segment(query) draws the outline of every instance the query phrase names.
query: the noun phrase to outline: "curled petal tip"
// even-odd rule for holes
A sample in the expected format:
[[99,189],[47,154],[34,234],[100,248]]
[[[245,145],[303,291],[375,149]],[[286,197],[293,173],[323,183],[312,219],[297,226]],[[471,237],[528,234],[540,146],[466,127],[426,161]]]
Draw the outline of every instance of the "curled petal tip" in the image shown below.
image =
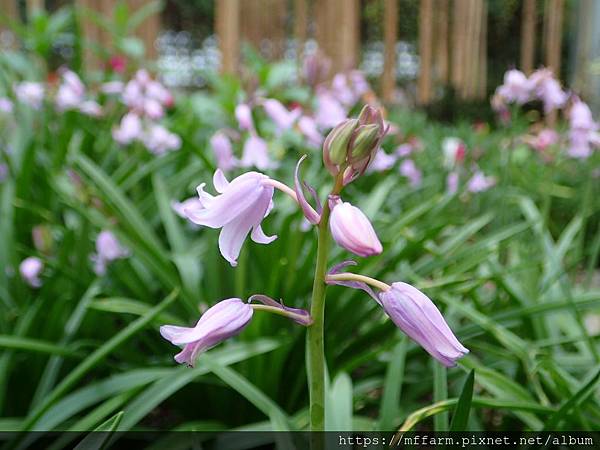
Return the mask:
[[321,218],[320,214],[309,204],[305,197],[299,177],[299,169],[302,162],[306,159],[307,155],[303,155],[299,160],[297,164],[295,169],[294,184],[294,189],[297,197],[298,203],[302,210],[306,218],[311,224],[315,225],[319,223]]

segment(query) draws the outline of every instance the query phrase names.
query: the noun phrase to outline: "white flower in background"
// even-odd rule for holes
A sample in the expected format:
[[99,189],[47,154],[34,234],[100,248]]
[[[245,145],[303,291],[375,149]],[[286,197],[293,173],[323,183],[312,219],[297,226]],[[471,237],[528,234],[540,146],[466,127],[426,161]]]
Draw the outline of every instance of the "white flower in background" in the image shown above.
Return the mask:
[[113,138],[121,145],[126,145],[141,137],[143,132],[143,126],[141,118],[137,114],[130,112],[123,116],[118,127],[114,128],[112,131]]
[[162,155],[170,151],[174,151],[179,149],[181,145],[181,138],[177,135],[171,132],[161,125],[155,124],[145,131],[142,137],[142,141],[148,150],[157,155]]
[[18,101],[27,105],[36,110],[41,108],[44,100],[45,92],[44,86],[40,83],[36,82],[24,81],[14,85],[14,92]]

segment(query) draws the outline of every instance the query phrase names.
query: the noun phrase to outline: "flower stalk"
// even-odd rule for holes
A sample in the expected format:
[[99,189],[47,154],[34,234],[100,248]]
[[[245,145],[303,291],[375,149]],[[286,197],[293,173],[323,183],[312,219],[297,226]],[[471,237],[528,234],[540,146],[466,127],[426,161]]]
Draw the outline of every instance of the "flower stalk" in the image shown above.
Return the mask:
[[[331,236],[329,228],[330,207],[329,202],[325,202],[318,227],[317,258],[312,292],[310,314],[314,323],[307,329],[306,356],[310,411],[310,431],[324,431],[325,411],[325,365],[324,342],[324,311],[326,292],[326,278]],[[331,195],[338,195],[343,186],[343,176],[338,175]]]

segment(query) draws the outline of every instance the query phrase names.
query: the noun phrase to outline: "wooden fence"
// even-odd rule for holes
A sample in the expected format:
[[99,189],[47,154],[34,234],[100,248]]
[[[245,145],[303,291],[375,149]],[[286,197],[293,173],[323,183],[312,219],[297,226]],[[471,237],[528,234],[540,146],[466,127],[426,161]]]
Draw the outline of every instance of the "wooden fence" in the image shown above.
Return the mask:
[[[260,48],[268,44],[267,52],[274,58],[282,56],[287,38],[293,36],[300,45],[314,37],[323,51],[332,61],[332,71],[348,70],[357,66],[360,55],[360,0],[215,0],[215,28],[221,52],[221,70],[225,73],[235,73],[239,67],[241,42],[248,41]],[[487,46],[488,0],[421,0],[419,7],[418,51],[420,62],[417,84],[417,101],[423,105],[435,99],[440,86],[452,86],[460,98],[467,99],[483,98],[487,92]],[[560,65],[564,0],[544,0],[543,21],[538,20],[537,0],[522,0],[522,26],[520,40],[520,67],[529,74],[538,61],[558,72]],[[403,13],[403,0],[362,0],[381,3],[384,13],[382,19],[382,40],[384,44],[384,66],[380,81],[381,93],[385,101],[394,101],[396,81],[396,42],[403,38],[398,19]],[[156,56],[154,43],[160,28],[160,17],[152,17],[141,26],[137,34],[144,41],[150,57]],[[84,20],[83,29],[89,41],[104,45],[110,42],[110,36],[90,20]],[[117,0],[74,0],[77,4],[109,16]],[[535,55],[536,38],[542,31],[543,55]],[[100,62],[92,52],[87,53],[87,63],[96,67]],[[27,0],[28,10],[40,6],[42,0]],[[130,7],[137,8],[145,0],[129,0]],[[7,13],[13,12],[4,6],[15,2],[11,0],[0,0]],[[538,29],[538,22],[543,22],[543,31]]]

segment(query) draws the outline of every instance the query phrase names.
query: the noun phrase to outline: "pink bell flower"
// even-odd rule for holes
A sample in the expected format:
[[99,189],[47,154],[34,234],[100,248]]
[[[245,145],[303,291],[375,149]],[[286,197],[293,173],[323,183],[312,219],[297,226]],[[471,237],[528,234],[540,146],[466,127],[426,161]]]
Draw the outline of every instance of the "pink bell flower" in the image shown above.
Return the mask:
[[390,289],[379,294],[381,305],[386,313],[394,323],[398,327],[412,339],[420,345],[432,356],[446,367],[452,367],[456,365],[456,361],[461,358],[469,352],[457,339],[447,324],[438,308],[426,295],[411,285],[401,282],[397,282],[392,284]]
[[12,113],[13,109],[13,104],[11,100],[5,97],[0,97],[0,113],[4,114],[8,114]]
[[200,318],[194,327],[185,327],[170,325],[160,326],[160,335],[173,344],[183,347],[182,351],[173,358],[178,362],[193,366],[195,361],[199,354],[213,347],[219,343],[240,333],[249,323],[253,314],[253,308],[247,303],[238,298],[229,298],[218,303],[207,310]]
[[399,170],[401,175],[405,177],[409,180],[410,185],[414,188],[420,187],[422,180],[422,174],[420,170],[416,166],[413,160],[409,159],[405,159],[401,164]]
[[241,131],[242,130],[253,132],[255,131],[251,108],[246,103],[241,103],[236,106],[235,111],[235,116],[238,122],[238,125]]
[[158,156],[163,155],[168,152],[178,150],[181,146],[181,138],[176,134],[172,133],[164,127],[155,123],[143,134],[142,141],[149,151]]
[[539,69],[530,76],[530,82],[538,99],[542,101],[544,108],[544,112],[547,114],[552,111],[563,107],[567,100],[568,96],[562,89],[559,82],[555,79],[551,70],[547,69]]
[[528,102],[531,100],[532,88],[532,84],[524,73],[515,69],[513,69],[506,72],[504,76],[504,81],[502,85],[498,87],[497,93],[502,97],[502,99],[508,103],[515,103],[520,105]]
[[137,114],[131,112],[124,115],[118,127],[114,128],[112,132],[113,139],[123,146],[129,144],[135,140],[141,138],[143,133],[143,127],[141,119]]
[[122,246],[116,237],[111,231],[103,230],[99,234],[96,240],[96,253],[91,258],[94,263],[94,272],[99,276],[105,275],[108,264],[113,261],[128,257],[130,254],[129,250]]
[[272,162],[269,156],[267,144],[265,140],[256,135],[251,134],[244,143],[243,152],[241,163],[241,166],[246,167],[255,167],[260,170],[265,170],[277,167],[276,163]]
[[365,257],[382,253],[383,248],[369,220],[361,210],[347,202],[342,202],[338,196],[337,198],[330,198],[330,204],[332,209],[329,223],[332,236],[336,243],[347,250],[357,255]]
[[24,81],[17,84],[14,87],[15,96],[20,102],[25,104],[36,110],[40,109],[44,100],[45,92],[44,86],[41,83],[35,82]]
[[374,158],[367,169],[367,172],[382,172],[391,169],[395,164],[397,160],[397,155],[393,154],[389,154],[384,151],[383,148],[379,148],[379,149],[375,154]]
[[306,138],[310,146],[315,148],[319,148],[322,144],[324,139],[318,129],[316,121],[312,117],[306,116],[302,116],[298,121],[297,126],[300,131]]
[[467,184],[467,191],[474,193],[478,193],[486,191],[492,187],[496,184],[495,177],[487,176],[481,171],[477,169],[470,179]]
[[446,190],[447,194],[452,195],[453,195],[457,192],[458,188],[459,180],[459,176],[458,172],[453,171],[448,174],[446,180]]
[[42,282],[40,276],[43,270],[44,266],[42,261],[37,257],[32,256],[28,257],[22,261],[19,267],[19,271],[21,276],[28,285],[34,288],[38,288],[42,286]]
[[263,107],[266,113],[275,124],[279,132],[286,131],[292,127],[301,114],[301,110],[299,108],[289,111],[282,103],[275,99],[268,99],[263,102]]
[[217,161],[217,167],[224,172],[226,172],[234,168],[238,165],[238,161],[233,155],[233,151],[231,142],[228,137],[224,132],[219,131],[210,138],[210,144]]
[[265,236],[260,224],[267,214],[271,206],[274,189],[267,176],[257,172],[247,172],[234,179],[231,183],[227,181],[221,170],[217,170],[213,178],[213,184],[219,195],[213,196],[204,191],[205,183],[197,187],[200,205],[196,207],[186,208],[184,211],[188,219],[194,223],[212,228],[221,228],[219,239],[219,248],[222,255],[233,266],[237,266],[237,261],[242,245],[249,233],[253,241],[262,244],[267,244],[275,240],[277,236]]

